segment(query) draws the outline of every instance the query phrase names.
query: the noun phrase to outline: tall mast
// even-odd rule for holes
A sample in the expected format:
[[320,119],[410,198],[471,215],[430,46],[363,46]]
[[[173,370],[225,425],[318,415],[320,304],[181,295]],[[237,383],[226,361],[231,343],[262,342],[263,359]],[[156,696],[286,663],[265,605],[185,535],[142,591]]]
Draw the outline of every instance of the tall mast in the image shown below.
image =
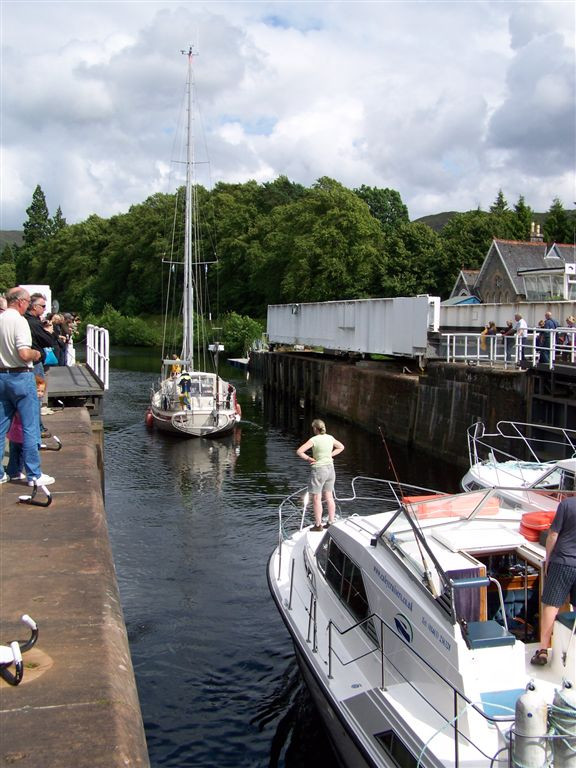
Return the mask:
[[191,45],[187,51],[181,53],[188,56],[187,103],[186,177],[184,264],[183,325],[184,331],[181,359],[188,361],[189,369],[194,370],[194,294],[193,253],[194,241],[197,236],[195,216],[196,200],[195,176],[194,137],[193,125],[194,119],[194,112],[193,91],[194,87],[193,76],[193,51]]

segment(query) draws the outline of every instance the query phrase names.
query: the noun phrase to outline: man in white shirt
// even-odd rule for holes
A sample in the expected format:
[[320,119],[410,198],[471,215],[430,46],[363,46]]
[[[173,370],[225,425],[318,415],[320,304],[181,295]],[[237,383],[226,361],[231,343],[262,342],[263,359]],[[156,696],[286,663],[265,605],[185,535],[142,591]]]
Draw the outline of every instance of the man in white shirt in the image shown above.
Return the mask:
[[528,333],[527,324],[522,315],[518,313],[514,316],[515,318],[514,329],[516,333],[518,347],[520,351],[520,362],[525,361],[525,345]]
[[[54,478],[42,473],[39,450],[40,438],[38,420],[38,402],[36,385],[32,365],[39,360],[41,353],[33,349],[30,328],[24,316],[30,301],[30,295],[24,288],[16,287],[6,292],[7,309],[0,314],[0,450],[4,451],[6,435],[15,413],[19,414],[22,426],[23,438],[22,454],[28,485],[48,485],[54,482]],[[2,466],[0,478],[0,484],[12,479],[21,481],[22,477],[9,478]]]

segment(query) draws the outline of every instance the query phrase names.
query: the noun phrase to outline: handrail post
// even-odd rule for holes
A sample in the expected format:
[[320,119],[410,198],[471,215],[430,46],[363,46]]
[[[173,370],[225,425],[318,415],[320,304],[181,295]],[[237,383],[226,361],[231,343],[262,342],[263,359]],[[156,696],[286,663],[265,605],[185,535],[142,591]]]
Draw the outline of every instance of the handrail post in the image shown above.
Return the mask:
[[329,620],[328,629],[328,679],[332,679],[332,620]]
[[316,653],[318,649],[317,640],[317,602],[315,596],[313,596],[313,652]]
[[308,625],[306,642],[309,643],[311,642],[310,634],[312,623],[312,616],[314,596],[312,592],[310,594],[310,602],[308,612],[309,619],[308,620]]
[[384,625],[383,621],[381,617],[379,617],[380,623],[380,645],[381,667],[381,690],[385,690],[385,675],[384,652]]
[[289,593],[289,597],[288,610],[292,610],[293,583],[294,571],[295,563],[294,558],[292,558],[291,563],[290,587]]
[[458,692],[453,688],[454,702],[454,754],[455,768],[458,768],[459,762],[459,744],[458,715]]

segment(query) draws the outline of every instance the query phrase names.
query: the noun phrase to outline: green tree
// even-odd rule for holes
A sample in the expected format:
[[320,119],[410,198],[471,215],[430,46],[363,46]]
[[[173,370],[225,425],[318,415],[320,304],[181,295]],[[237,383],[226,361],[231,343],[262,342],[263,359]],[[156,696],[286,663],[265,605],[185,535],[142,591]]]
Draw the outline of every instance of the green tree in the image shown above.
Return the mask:
[[64,217],[60,206],[58,206],[56,213],[52,219],[50,223],[50,228],[51,234],[56,234],[67,225],[66,220]]
[[517,231],[516,239],[526,241],[530,240],[533,217],[532,209],[525,203],[525,198],[521,195],[514,207],[514,212],[516,217]]
[[251,282],[256,266],[253,261],[254,252],[251,246],[260,217],[260,188],[256,181],[250,181],[244,184],[217,184],[212,192],[210,203],[214,212],[216,252],[218,263],[211,268],[212,277],[210,285],[213,293],[217,298],[216,315],[220,307],[243,314],[257,314]]
[[554,198],[545,220],[543,230],[544,236],[547,242],[566,243],[572,243],[574,231],[574,218],[571,219],[559,198]]
[[416,222],[401,222],[386,239],[385,246],[379,261],[377,281],[374,287],[374,294],[385,297],[410,296],[425,293],[432,295],[441,295],[446,292],[446,272],[441,237],[425,224]]
[[26,210],[28,218],[23,225],[23,235],[24,245],[29,247],[48,238],[52,232],[49,214],[44,193],[38,184],[33,194],[31,205]]
[[502,189],[499,189],[497,196],[494,202],[490,207],[490,213],[501,214],[509,211],[509,207],[507,201],[504,196]]
[[408,209],[403,203],[400,195],[397,191],[387,188],[384,189],[362,185],[362,186],[353,190],[356,195],[367,204],[373,217],[377,219],[384,228],[390,228],[409,221]]
[[[106,240],[102,244],[99,267],[94,283],[95,307],[100,311],[105,304],[111,304],[122,313],[129,315],[157,313],[163,305],[163,280],[171,266],[162,263],[170,260],[174,229],[178,238],[173,244],[179,248],[175,260],[182,261],[183,255],[182,247],[184,230],[182,207],[175,216],[176,195],[157,194],[150,197],[143,203],[132,206],[126,214],[118,215],[109,220]],[[183,190],[179,190],[178,201],[183,200]]]
[[258,198],[259,211],[263,213],[268,213],[276,207],[289,204],[303,197],[307,191],[303,185],[292,182],[283,174],[273,181],[264,183],[261,188]]
[[281,275],[281,300],[286,301],[322,301],[334,299],[359,298],[368,296],[374,276],[378,255],[382,249],[383,235],[380,225],[371,215],[368,206],[352,192],[330,178],[323,177],[315,183],[307,196],[299,201],[282,209],[283,223],[282,242],[275,238],[279,251],[268,255],[272,272]]

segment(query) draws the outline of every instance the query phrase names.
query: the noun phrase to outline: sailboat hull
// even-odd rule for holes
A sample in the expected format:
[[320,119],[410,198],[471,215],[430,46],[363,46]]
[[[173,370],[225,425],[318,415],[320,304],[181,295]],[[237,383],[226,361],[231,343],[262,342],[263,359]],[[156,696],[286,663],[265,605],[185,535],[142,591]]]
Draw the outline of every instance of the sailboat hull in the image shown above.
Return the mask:
[[152,396],[146,421],[162,431],[185,437],[220,437],[230,433],[240,419],[240,410],[236,400],[236,394],[234,388],[213,373],[203,372],[185,374],[187,386],[183,386],[184,377],[179,374],[164,379]]
[[215,414],[209,413],[196,413],[185,411],[181,411],[174,413],[167,412],[151,407],[150,411],[153,425],[161,431],[184,437],[221,437],[232,432],[239,420],[238,414],[233,414],[220,412]]

